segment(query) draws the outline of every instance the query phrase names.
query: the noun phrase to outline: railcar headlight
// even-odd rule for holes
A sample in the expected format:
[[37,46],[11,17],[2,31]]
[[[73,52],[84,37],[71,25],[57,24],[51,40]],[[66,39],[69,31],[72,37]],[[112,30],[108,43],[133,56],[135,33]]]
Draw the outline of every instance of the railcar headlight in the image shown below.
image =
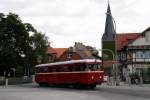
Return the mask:
[[94,79],[94,76],[92,76],[91,79]]
[[99,76],[100,80],[102,77],[103,76]]

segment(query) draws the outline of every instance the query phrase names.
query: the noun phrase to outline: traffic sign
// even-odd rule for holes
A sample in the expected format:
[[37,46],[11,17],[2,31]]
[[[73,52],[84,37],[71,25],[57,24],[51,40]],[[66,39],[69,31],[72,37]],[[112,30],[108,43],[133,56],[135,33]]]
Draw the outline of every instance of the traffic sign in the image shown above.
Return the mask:
[[112,60],[112,64],[114,64],[118,62],[116,60]]

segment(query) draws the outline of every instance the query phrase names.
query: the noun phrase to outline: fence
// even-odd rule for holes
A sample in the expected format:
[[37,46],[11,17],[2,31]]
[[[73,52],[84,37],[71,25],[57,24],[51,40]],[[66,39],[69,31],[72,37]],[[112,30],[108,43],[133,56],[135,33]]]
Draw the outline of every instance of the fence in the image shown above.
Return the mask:
[[[25,83],[32,83],[33,81],[34,76],[29,77],[25,76],[26,77],[21,77],[17,78],[19,77],[15,78],[8,78],[8,85],[22,84]],[[6,79],[5,77],[0,77],[0,85],[5,85]]]

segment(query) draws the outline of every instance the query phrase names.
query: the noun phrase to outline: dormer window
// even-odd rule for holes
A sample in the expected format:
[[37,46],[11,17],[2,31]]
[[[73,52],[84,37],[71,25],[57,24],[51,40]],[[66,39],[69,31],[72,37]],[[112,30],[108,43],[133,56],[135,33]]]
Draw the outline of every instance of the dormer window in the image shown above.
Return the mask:
[[70,60],[72,58],[73,52],[73,48],[72,47],[68,49],[67,54],[67,58]]
[[72,54],[70,53],[69,54],[68,52],[67,57],[69,60],[72,58]]

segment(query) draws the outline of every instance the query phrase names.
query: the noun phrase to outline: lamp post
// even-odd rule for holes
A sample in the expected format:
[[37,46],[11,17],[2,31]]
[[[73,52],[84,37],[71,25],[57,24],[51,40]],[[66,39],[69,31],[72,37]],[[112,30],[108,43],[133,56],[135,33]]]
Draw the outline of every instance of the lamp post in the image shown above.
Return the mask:
[[13,75],[15,78],[16,74],[15,76],[16,70],[15,68],[11,68],[11,70],[12,70],[14,75]]
[[115,76],[116,86],[119,85],[119,79],[118,70],[118,66],[117,59],[118,61],[117,57],[118,59],[117,54],[117,47],[116,42],[117,44],[116,31],[116,23],[112,15],[111,16],[113,20],[114,28],[115,35],[114,33],[115,48],[115,61],[116,59],[115,68]]
[[23,58],[24,65],[24,76],[26,76],[26,71],[27,73],[26,67],[26,63],[25,65],[26,62],[24,60],[26,59],[24,59],[26,56],[27,55],[23,54],[20,56]]

